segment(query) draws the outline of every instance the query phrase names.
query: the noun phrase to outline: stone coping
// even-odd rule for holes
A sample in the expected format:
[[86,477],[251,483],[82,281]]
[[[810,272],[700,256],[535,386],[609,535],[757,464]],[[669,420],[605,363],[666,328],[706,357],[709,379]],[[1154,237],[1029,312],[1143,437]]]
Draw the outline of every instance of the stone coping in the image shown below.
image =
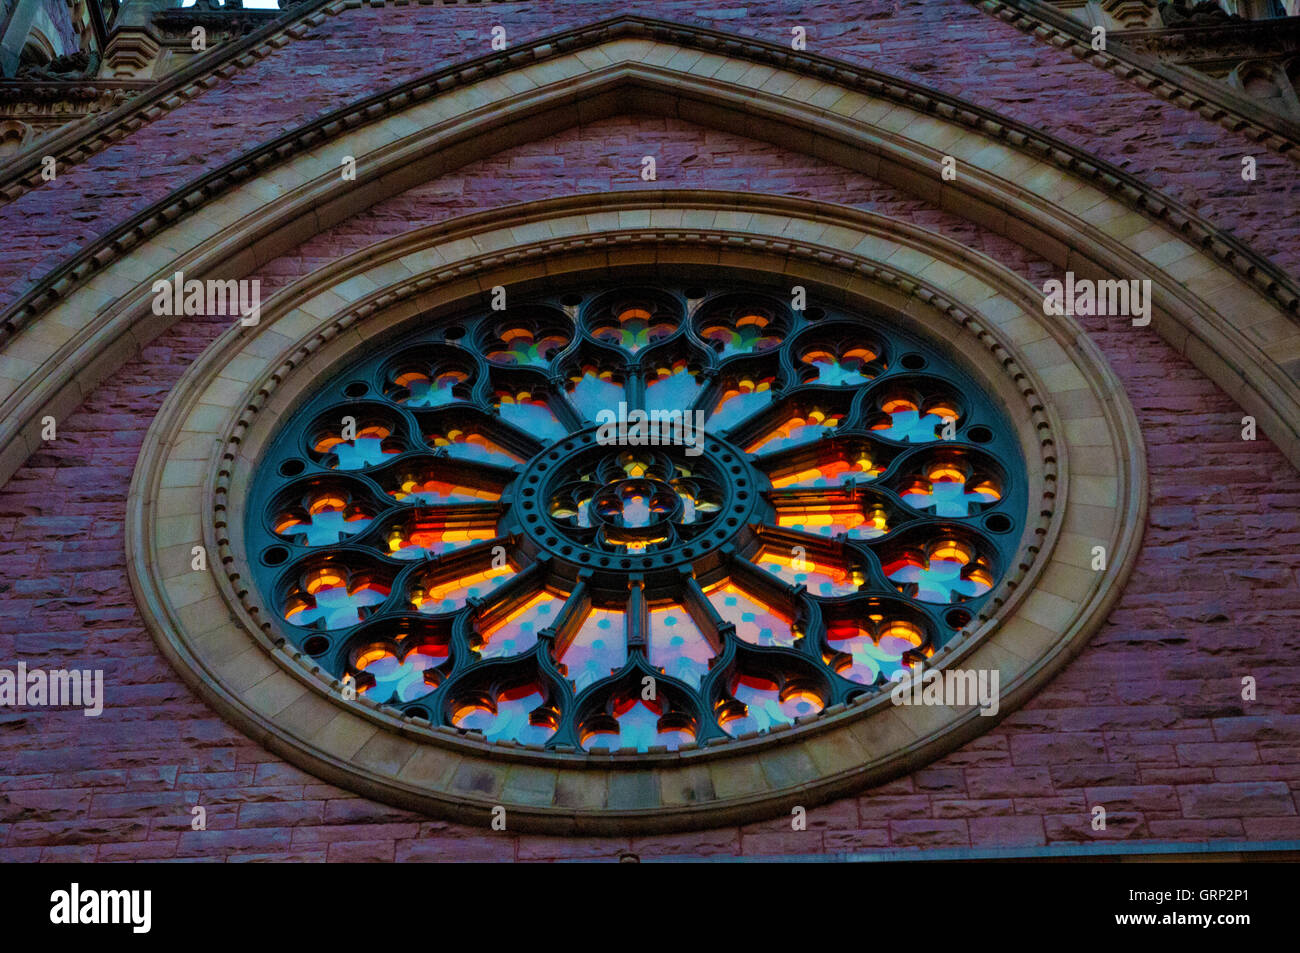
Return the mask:
[[[814,79],[796,70],[762,64],[737,54],[705,51],[672,41],[625,36],[486,76],[478,67],[448,78],[446,90],[421,99],[407,89],[367,116],[314,130],[315,147],[241,171],[238,183],[188,192],[154,231],[129,234],[97,253],[93,275],[67,274],[28,307],[28,319],[0,354],[0,477],[7,477],[38,448],[41,418],[66,416],[96,385],[174,320],[150,313],[151,281],[183,270],[188,278],[234,278],[377,201],[502,147],[622,111],[647,110],[777,143],[874,176],[1027,245],[1058,266],[1084,276],[1151,277],[1155,304],[1151,326],[1231,394],[1291,460],[1300,464],[1300,383],[1281,366],[1300,368],[1300,326],[1287,310],[1297,301],[1286,283],[1240,258],[1230,247],[1196,237],[1193,221],[1170,205],[1158,206],[1161,222],[1149,219],[1154,198],[1073,156],[1000,127],[985,131],[981,116],[925,101],[906,106],[896,99],[916,96],[837,66],[831,79]],[[358,158],[357,181],[341,183],[338,160],[346,154]],[[955,183],[939,180],[941,156],[954,155],[960,170]],[[1137,201],[1149,207],[1147,214],[1131,211]],[[1247,278],[1229,258],[1251,271]]]
[[[305,277],[273,297],[255,328],[233,327],[207,350],[173,390],[146,438],[128,502],[128,567],[143,615],[164,653],[193,687],[229,721],[304,770],[378,800],[486,826],[493,806],[506,807],[512,829],[602,833],[666,831],[738,823],[822,802],[911,771],[983,732],[997,721],[969,709],[896,707],[882,694],[770,735],[654,756],[563,754],[485,743],[375,705],[343,701],[338,686],[278,633],[250,591],[241,540],[244,499],[259,453],[279,419],[355,349],[424,315],[483,301],[489,288],[620,270],[781,275],[851,305],[881,312],[940,342],[1000,399],[1020,437],[1040,515],[1025,527],[1018,563],[972,629],[935,655],[932,665],[1000,670],[1003,715],[1025,701],[1082,647],[1114,602],[1134,562],[1145,520],[1144,452],[1135,418],[1118,382],[1085,334],[1069,319],[1045,317],[1037,291],[991,260],[938,235],[879,216],[737,193],[623,193],[531,203],[504,224],[482,215],[379,243]],[[207,572],[190,569],[191,548],[200,543],[211,553]],[[1093,546],[1106,547],[1108,569],[1092,571]]]
[[[11,335],[30,315],[113,258],[253,174],[328,140],[343,129],[353,128],[463,85],[624,37],[641,38],[743,58],[870,93],[997,138],[1008,145],[1066,171],[1092,179],[1132,209],[1177,229],[1278,299],[1284,308],[1296,312],[1300,298],[1292,278],[1248,247],[1203,220],[1194,210],[1159,192],[1126,171],[1031,126],[907,80],[811,53],[794,53],[775,44],[701,28],[636,16],[621,16],[549,36],[511,50],[452,65],[346,105],[282,135],[197,178],[141,212],[65,261],[9,310],[0,335]],[[360,4],[360,0],[311,0],[275,24],[290,37],[298,35],[298,21],[313,23]],[[210,76],[206,85],[197,83],[187,96],[173,95],[153,103],[128,127],[134,129],[216,83]],[[1078,55],[1114,67],[1116,58],[1081,45],[1062,33],[1059,45],[1068,45]],[[235,66],[249,66],[254,60],[245,56],[211,71],[224,79]],[[999,16],[1007,8],[996,0],[978,0]],[[257,47],[258,56],[269,55],[284,39]],[[306,9],[317,6],[321,12],[305,19]],[[1017,26],[1032,22],[1012,16]],[[1041,15],[1060,15],[1048,7]]]
[[[1160,34],[1162,30],[1110,30],[1106,51],[1092,49],[1091,23],[1076,18],[1046,0],[966,0],[972,5],[1055,47],[1068,49],[1072,54],[1179,107],[1193,111],[1207,119],[1278,152],[1293,156],[1300,139],[1300,123],[1261,106],[1244,94],[1189,69],[1181,69],[1133,47],[1129,40],[1136,35]],[[1267,29],[1264,21],[1246,21],[1239,26]],[[1166,34],[1175,42],[1185,31],[1174,27]],[[1218,31],[1231,27],[1227,23],[1198,28]]]

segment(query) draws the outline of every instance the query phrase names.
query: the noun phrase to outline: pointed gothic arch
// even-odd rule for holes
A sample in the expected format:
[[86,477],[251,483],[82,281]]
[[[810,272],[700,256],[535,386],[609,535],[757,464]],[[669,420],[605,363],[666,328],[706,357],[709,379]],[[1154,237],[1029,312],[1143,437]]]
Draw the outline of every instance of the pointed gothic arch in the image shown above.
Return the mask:
[[[1293,462],[1300,462],[1300,339],[1294,312],[1300,299],[1290,279],[1177,204],[1080,152],[975,107],[844,66],[784,53],[751,41],[718,42],[717,33],[627,18],[603,24],[557,51],[546,43],[396,88],[303,128],[179,190],[50,275],[7,314],[0,386],[4,445],[0,473],[7,477],[35,449],[41,418],[68,414],[97,383],[172,321],[149,311],[151,281],[182,269],[189,277],[235,278],[335,222],[440,172],[555,130],[628,110],[663,114],[785,145],[874,176],[1031,247],[1059,267],[1090,277],[1151,277],[1156,305],[1151,326],[1238,400]],[[956,158],[960,172],[956,182],[942,182],[936,173],[945,154]],[[357,181],[344,184],[337,173],[342,156],[357,159]]]

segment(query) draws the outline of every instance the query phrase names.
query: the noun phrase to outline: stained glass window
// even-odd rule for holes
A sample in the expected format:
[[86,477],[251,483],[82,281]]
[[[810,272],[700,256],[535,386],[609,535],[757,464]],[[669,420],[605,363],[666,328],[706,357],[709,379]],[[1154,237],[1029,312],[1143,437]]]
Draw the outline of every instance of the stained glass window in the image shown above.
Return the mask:
[[652,753],[770,732],[874,692],[948,642],[983,611],[1014,556],[1025,517],[1027,483],[1014,434],[998,404],[937,344],[892,321],[819,302],[795,312],[783,296],[761,288],[645,286],[627,283],[605,288],[555,288],[498,311],[471,308],[360,353],[284,422],[258,467],[245,537],[271,624],[324,670],[380,705],[483,739],[574,752],[621,749]]

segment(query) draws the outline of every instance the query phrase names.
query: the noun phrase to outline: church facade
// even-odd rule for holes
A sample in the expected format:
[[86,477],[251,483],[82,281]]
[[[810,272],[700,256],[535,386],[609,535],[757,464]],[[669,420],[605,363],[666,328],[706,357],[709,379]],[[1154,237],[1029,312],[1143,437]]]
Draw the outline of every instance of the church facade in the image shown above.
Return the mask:
[[695,858],[1293,858],[1300,847],[1300,377],[1300,17],[1291,0],[806,2],[556,2],[0,0],[0,858],[8,860],[516,861]]

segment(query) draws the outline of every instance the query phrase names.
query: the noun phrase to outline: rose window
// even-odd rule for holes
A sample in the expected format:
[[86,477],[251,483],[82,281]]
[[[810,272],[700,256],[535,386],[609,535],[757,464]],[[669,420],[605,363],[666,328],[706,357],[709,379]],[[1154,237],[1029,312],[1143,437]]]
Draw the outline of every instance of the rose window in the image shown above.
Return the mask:
[[426,324],[419,331],[359,355],[283,421],[256,474],[246,533],[266,624],[338,681],[371,702],[483,740],[567,752],[606,750],[670,751],[777,731],[865,694],[886,691],[892,678],[930,656],[979,615],[1013,561],[1026,510],[1025,469],[1004,412],[941,347],[892,322],[819,304],[794,312],[787,297],[760,289],[625,286],[567,290]]

